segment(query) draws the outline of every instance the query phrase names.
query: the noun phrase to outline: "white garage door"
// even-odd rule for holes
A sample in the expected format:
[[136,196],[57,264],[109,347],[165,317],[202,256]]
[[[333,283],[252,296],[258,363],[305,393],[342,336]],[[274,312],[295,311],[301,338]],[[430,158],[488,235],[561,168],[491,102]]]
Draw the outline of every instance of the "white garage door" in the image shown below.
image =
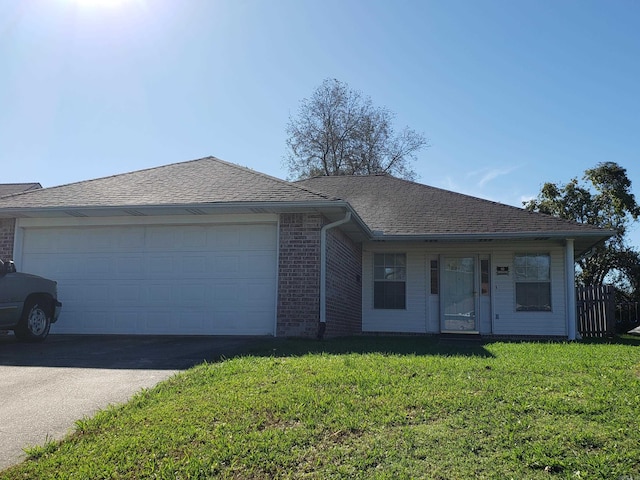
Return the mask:
[[59,295],[63,308],[59,321],[52,327],[52,333],[175,334],[261,335],[274,333],[276,292],[276,227],[273,223],[244,225],[149,226],[30,228],[24,230],[21,270],[46,276],[58,281]]

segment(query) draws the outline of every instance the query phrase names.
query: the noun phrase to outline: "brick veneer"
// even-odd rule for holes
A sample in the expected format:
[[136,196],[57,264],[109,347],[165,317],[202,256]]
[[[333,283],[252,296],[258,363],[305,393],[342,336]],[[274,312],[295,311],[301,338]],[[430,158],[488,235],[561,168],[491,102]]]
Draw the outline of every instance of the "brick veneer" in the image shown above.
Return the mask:
[[0,219],[0,260],[9,260],[13,259],[13,252],[15,228],[15,219]]
[[[320,214],[282,214],[280,218],[279,273],[278,281],[277,336],[290,336],[315,337],[318,332],[319,321],[320,231],[323,225],[329,222]],[[327,232],[327,320],[325,336],[335,336],[361,333],[361,246],[353,242],[338,229],[332,229]]]
[[281,214],[280,218],[279,237],[278,294],[277,319],[277,336],[292,336],[313,337],[317,335],[319,318],[320,231],[325,219],[319,214]]
[[355,243],[338,228],[327,231],[327,319],[325,337],[361,334],[362,330],[362,283],[361,279],[362,267],[362,251],[361,244]]

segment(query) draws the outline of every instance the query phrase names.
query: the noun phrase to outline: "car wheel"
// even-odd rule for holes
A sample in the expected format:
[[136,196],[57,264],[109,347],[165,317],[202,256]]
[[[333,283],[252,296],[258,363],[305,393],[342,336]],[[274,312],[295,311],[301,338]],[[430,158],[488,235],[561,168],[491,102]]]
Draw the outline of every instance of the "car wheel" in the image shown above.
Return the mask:
[[49,332],[51,324],[51,315],[46,305],[41,302],[32,301],[27,304],[20,322],[14,332],[17,338],[22,341],[36,342],[44,340],[47,336]]

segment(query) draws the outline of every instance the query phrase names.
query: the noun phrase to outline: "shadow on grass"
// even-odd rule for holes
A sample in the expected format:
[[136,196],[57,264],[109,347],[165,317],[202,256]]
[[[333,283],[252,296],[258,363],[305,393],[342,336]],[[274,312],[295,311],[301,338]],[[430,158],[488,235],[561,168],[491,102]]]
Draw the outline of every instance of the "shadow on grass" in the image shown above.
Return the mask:
[[627,334],[622,334],[611,337],[599,338],[588,338],[581,340],[581,343],[590,344],[614,344],[621,345],[640,346],[640,336],[629,335]]
[[[364,336],[359,336],[335,338],[320,340],[293,338],[264,338],[254,342],[234,355],[221,358],[222,360],[240,356],[271,357],[290,357],[311,354],[325,354],[329,355],[377,353],[387,355],[446,356],[470,356],[492,358],[496,356],[484,347],[496,343],[565,343],[566,339],[521,339],[468,337],[428,336]],[[585,339],[579,343],[590,344],[614,344],[634,346],[640,346],[640,337],[622,335],[611,338]]]
[[265,339],[257,342],[243,352],[239,352],[239,356],[265,356],[284,357],[301,356],[309,354],[326,354],[330,355],[351,354],[363,354],[374,353],[386,355],[409,355],[424,356],[428,355],[445,356],[462,356],[493,357],[493,354],[484,348],[484,343],[477,337],[472,339],[446,338],[435,336],[354,336],[319,340],[292,338],[275,338]]

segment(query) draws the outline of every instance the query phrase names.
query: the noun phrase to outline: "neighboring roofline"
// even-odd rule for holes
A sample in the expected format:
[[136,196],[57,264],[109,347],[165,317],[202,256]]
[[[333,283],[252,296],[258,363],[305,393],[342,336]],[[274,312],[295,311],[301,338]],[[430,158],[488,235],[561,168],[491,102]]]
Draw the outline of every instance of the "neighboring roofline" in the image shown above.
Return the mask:
[[[0,183],[0,198],[4,199],[22,194],[24,193],[31,192],[43,189],[42,185],[38,182],[16,182],[12,183]],[[2,194],[2,187],[18,187],[16,186],[24,187],[28,187],[23,190],[17,191],[10,193],[6,194]]]

